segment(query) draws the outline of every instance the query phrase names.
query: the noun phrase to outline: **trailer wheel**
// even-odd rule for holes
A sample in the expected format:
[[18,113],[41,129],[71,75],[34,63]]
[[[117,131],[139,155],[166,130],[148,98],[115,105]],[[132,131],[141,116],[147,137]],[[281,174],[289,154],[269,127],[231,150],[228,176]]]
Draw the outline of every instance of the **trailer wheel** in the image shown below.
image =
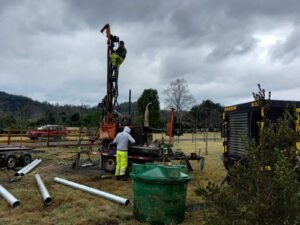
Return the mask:
[[21,158],[21,162],[22,166],[25,166],[31,163],[32,159],[32,158],[31,154],[27,153],[23,154],[22,154]]
[[108,172],[112,173],[115,172],[116,166],[116,159],[113,157],[106,157],[104,158],[103,159],[103,169]]
[[13,169],[17,163],[17,159],[16,155],[8,155],[5,160],[5,164],[8,169]]

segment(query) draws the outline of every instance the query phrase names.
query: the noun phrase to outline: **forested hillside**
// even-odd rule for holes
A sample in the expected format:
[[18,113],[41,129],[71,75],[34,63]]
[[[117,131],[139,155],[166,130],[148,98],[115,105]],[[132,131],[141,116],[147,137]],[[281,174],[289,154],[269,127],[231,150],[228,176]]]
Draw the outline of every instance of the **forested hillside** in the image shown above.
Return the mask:
[[[33,100],[27,97],[9,94],[0,91],[0,131],[9,128],[18,128],[22,127],[22,129],[33,128],[47,124],[58,124],[68,126],[98,127],[101,120],[101,116],[102,110],[96,106],[91,107],[86,105],[77,106],[73,105],[54,105],[47,102],[41,102]],[[222,110],[222,106],[209,100],[204,100],[201,104],[195,105],[188,111],[182,111],[181,116],[182,118],[180,122],[187,128],[209,128],[210,130],[219,129],[220,125],[220,114]],[[157,128],[164,128],[170,117],[170,110],[159,110],[159,104],[157,104],[157,114],[153,113],[155,106],[150,106],[150,115],[155,115],[150,118],[150,126]],[[145,106],[140,103],[143,102],[154,102],[147,95],[143,94],[139,99],[140,107],[137,107],[137,102],[133,102],[130,110],[134,117],[134,120],[138,125],[143,123],[144,110]],[[129,102],[120,103],[117,111],[123,114],[128,114],[129,110]]]
[[[30,98],[23,96],[9,94],[0,91],[0,129],[15,127],[20,127],[21,123],[23,127],[34,127],[46,124],[60,124],[68,126],[80,126],[97,127],[101,119],[101,110],[95,106],[91,107],[86,105],[77,106],[73,105],[54,105],[47,102],[41,102],[33,100]],[[129,106],[128,101],[119,105],[119,111],[123,113],[129,112],[128,111]],[[133,103],[131,111],[134,112],[135,103]]]

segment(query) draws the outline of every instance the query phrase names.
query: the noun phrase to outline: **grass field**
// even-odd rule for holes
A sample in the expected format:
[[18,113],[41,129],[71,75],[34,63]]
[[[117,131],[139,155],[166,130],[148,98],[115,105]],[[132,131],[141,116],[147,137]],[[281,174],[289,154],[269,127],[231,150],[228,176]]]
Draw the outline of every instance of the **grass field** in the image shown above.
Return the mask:
[[[14,209],[10,208],[4,200],[0,198],[0,224],[12,225],[46,224],[64,225],[73,224],[81,225],[85,224],[97,225],[112,224],[141,224],[133,218],[132,211],[132,205],[126,206],[122,206],[100,198],[54,183],[53,179],[55,176],[64,178],[128,198],[132,200],[132,192],[131,181],[117,181],[113,179],[101,179],[101,175],[104,173],[97,168],[84,168],[77,170],[70,169],[74,158],[77,148],[44,148],[46,152],[35,155],[35,158],[43,158],[42,164],[31,173],[16,181],[11,183],[7,183],[7,176],[5,172],[0,169],[0,183],[4,186],[19,199],[21,203],[20,207]],[[200,183],[205,184],[209,180],[221,183],[225,176],[225,170],[220,159],[222,146],[221,141],[208,141],[208,155],[204,155],[205,146],[205,142],[201,141],[194,142],[180,141],[180,139],[192,136],[188,134],[178,140],[175,138],[174,148],[186,152],[198,152],[201,148],[201,155],[206,157],[205,169],[201,172],[197,161],[192,162],[195,171],[191,173],[192,179],[188,186],[187,201],[187,205],[201,203],[201,199],[195,195],[195,184]],[[53,198],[53,204],[48,207],[43,206],[39,192],[34,179],[35,172],[40,174]],[[184,224],[201,224],[201,211],[186,213]],[[155,137],[160,139],[160,134]]]

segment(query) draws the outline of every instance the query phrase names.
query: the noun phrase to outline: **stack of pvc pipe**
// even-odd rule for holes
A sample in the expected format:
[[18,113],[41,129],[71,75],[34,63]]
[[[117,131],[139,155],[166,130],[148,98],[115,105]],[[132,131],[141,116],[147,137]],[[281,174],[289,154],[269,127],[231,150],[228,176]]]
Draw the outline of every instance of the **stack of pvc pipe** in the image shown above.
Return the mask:
[[18,199],[17,199],[9,192],[1,185],[0,186],[0,196],[6,200],[8,202],[10,206],[14,208],[20,205],[20,203]]
[[15,176],[23,176],[27,174],[31,171],[38,165],[43,161],[41,159],[37,159],[31,162],[31,163],[24,167],[20,170],[15,173]]
[[111,194],[103,191],[83,185],[73,182],[60,178],[56,177],[54,179],[55,183],[56,182],[72,188],[76,189],[92,194],[103,198],[123,205],[128,205],[130,201],[129,200],[116,195]]
[[46,187],[39,174],[35,174],[35,179],[38,186],[43,199],[44,204],[47,206],[49,206],[52,202],[52,198],[49,193]]

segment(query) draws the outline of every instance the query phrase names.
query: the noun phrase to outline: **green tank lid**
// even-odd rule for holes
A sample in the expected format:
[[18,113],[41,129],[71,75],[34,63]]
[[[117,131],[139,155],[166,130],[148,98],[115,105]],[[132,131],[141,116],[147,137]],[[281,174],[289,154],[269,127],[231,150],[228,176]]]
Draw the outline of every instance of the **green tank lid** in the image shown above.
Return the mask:
[[157,183],[177,183],[175,184],[182,183],[187,183],[191,178],[187,173],[187,167],[182,165],[168,166],[157,164],[146,164],[142,165],[134,164],[133,167],[132,171],[131,176],[134,180],[138,180],[146,182]]

